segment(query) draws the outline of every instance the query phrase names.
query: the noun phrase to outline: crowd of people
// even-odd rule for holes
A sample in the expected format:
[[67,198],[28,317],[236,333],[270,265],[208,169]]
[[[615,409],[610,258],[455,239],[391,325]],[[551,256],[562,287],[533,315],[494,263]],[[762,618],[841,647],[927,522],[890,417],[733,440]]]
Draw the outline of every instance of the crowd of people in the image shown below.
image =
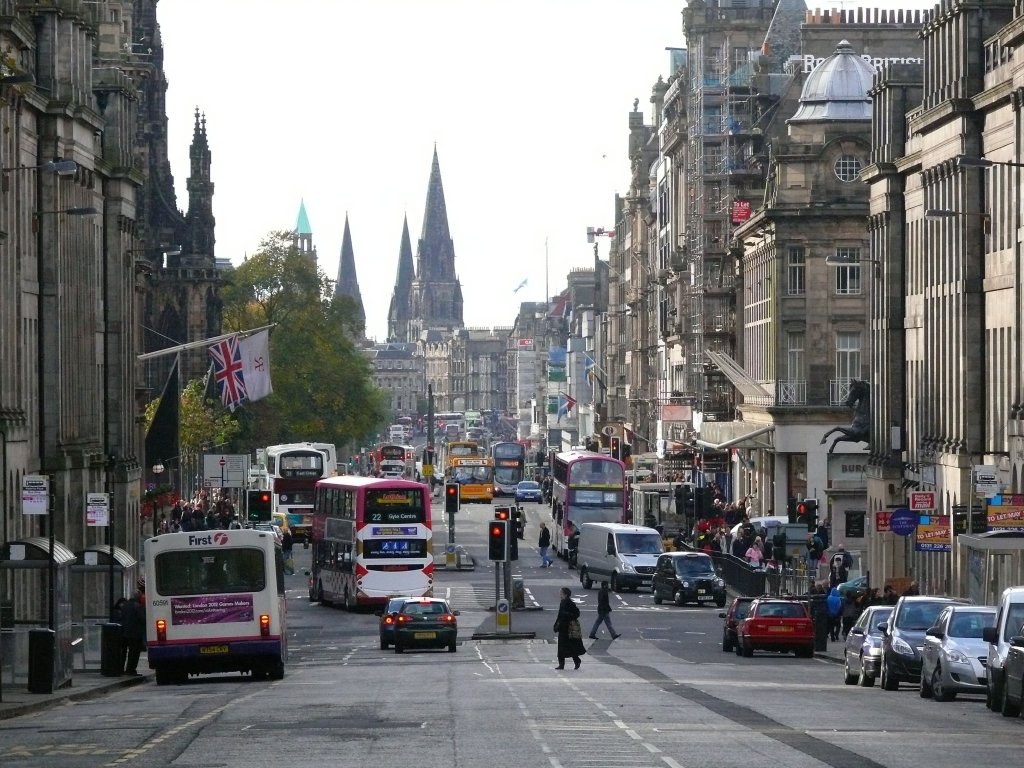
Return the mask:
[[156,534],[177,532],[242,528],[234,501],[227,495],[211,495],[203,488],[190,500],[178,499],[171,508],[169,513],[161,512],[156,523]]

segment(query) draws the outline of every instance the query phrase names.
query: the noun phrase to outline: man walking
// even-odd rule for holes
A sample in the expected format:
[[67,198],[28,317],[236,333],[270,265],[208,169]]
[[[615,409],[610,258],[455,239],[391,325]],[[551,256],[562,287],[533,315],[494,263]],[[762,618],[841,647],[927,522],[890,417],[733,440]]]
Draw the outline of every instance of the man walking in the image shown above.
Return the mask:
[[121,631],[123,647],[125,654],[125,672],[130,675],[138,675],[137,667],[140,655],[146,639],[145,634],[145,610],[141,592],[136,591],[129,600],[125,601],[121,607]]
[[554,561],[548,555],[548,550],[551,544],[551,537],[550,532],[545,523],[541,522],[540,529],[539,540],[538,544],[541,561],[541,567],[550,567]]
[[605,624],[613,640],[621,636],[614,629],[610,620],[610,616],[611,610],[608,583],[602,580],[598,595],[597,618],[589,635],[591,639],[597,639],[597,632],[601,624]]

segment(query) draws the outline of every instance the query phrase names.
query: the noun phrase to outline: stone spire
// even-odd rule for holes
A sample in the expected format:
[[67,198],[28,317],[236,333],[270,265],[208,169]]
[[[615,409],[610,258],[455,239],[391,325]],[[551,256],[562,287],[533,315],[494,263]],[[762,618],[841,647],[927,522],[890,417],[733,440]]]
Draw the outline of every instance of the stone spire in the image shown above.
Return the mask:
[[304,204],[304,200],[300,198],[300,208],[297,217],[295,228],[295,236],[293,240],[294,247],[301,253],[309,254],[314,261],[316,261],[317,255],[312,239],[312,231]]
[[365,329],[365,313],[358,282],[348,216],[346,211],[344,230],[336,284],[334,293],[335,297],[344,296],[352,299],[356,306],[357,317],[360,325]]
[[196,264],[212,267],[215,262],[214,246],[215,240],[214,230],[215,226],[212,202],[214,190],[211,174],[211,155],[207,135],[205,114],[201,114],[197,106],[195,113],[195,119],[193,139],[190,148],[191,169],[186,184],[189,201],[186,223],[192,242],[181,244],[187,248],[187,256]]
[[415,277],[413,256],[407,216],[405,216],[403,223],[398,266],[395,285],[388,313],[388,341],[401,342],[408,342],[410,293],[411,286]]

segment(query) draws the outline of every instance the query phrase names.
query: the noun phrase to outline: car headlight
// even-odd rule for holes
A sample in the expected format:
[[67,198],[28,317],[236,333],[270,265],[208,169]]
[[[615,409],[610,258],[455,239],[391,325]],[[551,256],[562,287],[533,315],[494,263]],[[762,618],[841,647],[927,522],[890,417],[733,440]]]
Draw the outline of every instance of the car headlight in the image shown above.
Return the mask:
[[866,655],[872,657],[876,657],[881,655],[881,648],[877,646],[871,646],[866,649]]
[[897,637],[893,637],[891,643],[892,650],[897,653],[902,655],[913,656],[914,652],[913,648],[905,641]]
[[635,573],[635,570],[632,565],[626,562],[622,562],[622,571],[626,573]]
[[948,660],[953,663],[966,664],[970,664],[968,657],[961,651],[954,649],[949,649],[947,653]]
[[690,583],[691,582],[683,580],[681,584],[682,587],[687,589],[690,588]]
[[726,586],[724,580],[719,578],[720,579],[716,579],[715,583],[717,587],[722,587]]

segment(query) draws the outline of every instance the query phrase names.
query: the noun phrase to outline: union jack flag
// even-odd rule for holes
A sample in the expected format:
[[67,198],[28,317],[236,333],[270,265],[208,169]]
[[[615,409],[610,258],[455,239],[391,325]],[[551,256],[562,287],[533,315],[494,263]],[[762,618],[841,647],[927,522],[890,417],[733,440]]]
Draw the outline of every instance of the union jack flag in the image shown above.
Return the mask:
[[213,361],[215,381],[220,389],[222,403],[232,411],[246,399],[246,392],[243,375],[243,367],[237,334],[218,342],[209,348],[209,354]]

